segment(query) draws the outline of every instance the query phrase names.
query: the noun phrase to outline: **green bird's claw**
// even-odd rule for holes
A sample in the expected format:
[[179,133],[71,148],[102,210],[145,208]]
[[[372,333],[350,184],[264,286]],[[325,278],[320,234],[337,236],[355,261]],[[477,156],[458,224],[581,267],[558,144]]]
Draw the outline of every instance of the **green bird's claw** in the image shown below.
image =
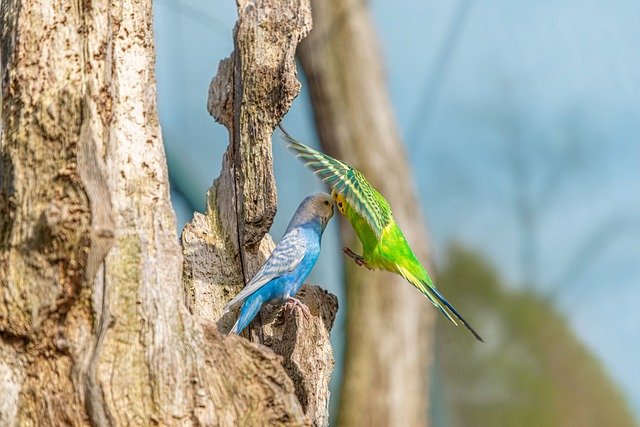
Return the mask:
[[373,270],[373,268],[369,267],[365,259],[361,256],[355,253],[350,249],[348,247],[344,247],[343,252],[348,256],[354,259],[354,261],[357,265],[361,267],[365,267],[370,270]]

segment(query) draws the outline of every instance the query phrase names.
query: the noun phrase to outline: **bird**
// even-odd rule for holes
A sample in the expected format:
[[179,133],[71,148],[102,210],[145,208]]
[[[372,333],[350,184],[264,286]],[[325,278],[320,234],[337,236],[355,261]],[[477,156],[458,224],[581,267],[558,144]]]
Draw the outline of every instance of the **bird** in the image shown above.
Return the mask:
[[291,304],[291,313],[297,307],[301,308],[305,315],[310,315],[309,309],[300,300],[293,298],[315,265],[320,253],[322,235],[329,221],[334,214],[334,203],[330,195],[326,193],[317,193],[308,196],[301,202],[289,223],[287,228],[281,240],[268,258],[248,284],[224,307],[224,314],[241,306],[239,317],[229,333],[240,334],[245,327],[253,320],[264,304]]
[[436,288],[430,276],[414,254],[394,218],[389,204],[385,198],[371,186],[362,173],[345,163],[309,147],[294,139],[280,126],[288,145],[331,189],[331,195],[337,205],[339,212],[347,218],[362,244],[363,250],[362,255],[357,254],[347,247],[343,249],[344,253],[353,259],[358,266],[362,266],[372,270],[379,269],[399,274],[417,289],[456,326],[460,320],[479,341],[484,342],[483,338],[474,329],[455,309]]

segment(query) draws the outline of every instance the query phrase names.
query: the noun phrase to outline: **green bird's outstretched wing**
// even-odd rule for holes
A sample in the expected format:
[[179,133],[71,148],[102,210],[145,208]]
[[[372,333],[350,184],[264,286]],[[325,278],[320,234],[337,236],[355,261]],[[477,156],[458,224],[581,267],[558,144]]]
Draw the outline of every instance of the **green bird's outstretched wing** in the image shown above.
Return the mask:
[[[473,334],[479,341],[484,342],[482,338],[471,326],[453,307],[435,287],[426,271],[415,257],[398,226],[394,222],[389,204],[368,182],[362,173],[343,162],[311,148],[295,140],[280,126],[289,147],[297,152],[297,157],[302,158],[309,167],[339,195],[335,198],[340,208],[342,199],[369,225],[386,255],[377,256],[385,261],[366,259],[374,268],[380,268],[400,274],[427,297],[453,324],[457,325],[456,319],[460,320]],[[342,211],[352,224],[362,243],[365,250],[368,241],[364,240],[351,216],[353,212],[346,213]],[[384,242],[382,232],[386,232]],[[390,260],[394,265],[389,265]]]
[[334,190],[342,195],[346,201],[369,225],[378,239],[380,239],[385,228],[392,220],[392,214],[388,202],[369,184],[364,175],[347,164],[303,144],[293,138],[280,126],[285,138],[289,142],[289,147],[297,152],[297,156],[303,159],[307,166],[311,167],[318,176]]

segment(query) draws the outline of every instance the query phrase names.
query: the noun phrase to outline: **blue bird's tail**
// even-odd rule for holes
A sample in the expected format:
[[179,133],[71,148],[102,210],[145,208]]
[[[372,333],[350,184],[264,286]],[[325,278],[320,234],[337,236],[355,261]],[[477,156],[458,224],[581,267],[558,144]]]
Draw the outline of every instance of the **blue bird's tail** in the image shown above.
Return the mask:
[[259,293],[255,293],[248,297],[243,304],[237,321],[229,333],[233,333],[240,334],[244,329],[255,317],[262,307],[263,299]]

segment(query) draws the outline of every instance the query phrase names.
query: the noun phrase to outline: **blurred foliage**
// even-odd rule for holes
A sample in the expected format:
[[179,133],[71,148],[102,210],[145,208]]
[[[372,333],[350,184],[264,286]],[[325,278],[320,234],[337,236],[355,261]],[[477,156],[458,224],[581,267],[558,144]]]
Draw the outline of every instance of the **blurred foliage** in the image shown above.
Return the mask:
[[433,424],[437,427],[556,426],[609,426],[624,427],[637,425],[621,393],[598,361],[576,337],[563,317],[546,301],[529,293],[507,290],[490,266],[478,256],[460,247],[452,247],[449,252],[447,268],[438,274],[438,285],[449,300],[484,337],[486,344],[477,343],[463,328],[452,328],[449,322],[440,317],[436,329],[436,358],[432,407]]

